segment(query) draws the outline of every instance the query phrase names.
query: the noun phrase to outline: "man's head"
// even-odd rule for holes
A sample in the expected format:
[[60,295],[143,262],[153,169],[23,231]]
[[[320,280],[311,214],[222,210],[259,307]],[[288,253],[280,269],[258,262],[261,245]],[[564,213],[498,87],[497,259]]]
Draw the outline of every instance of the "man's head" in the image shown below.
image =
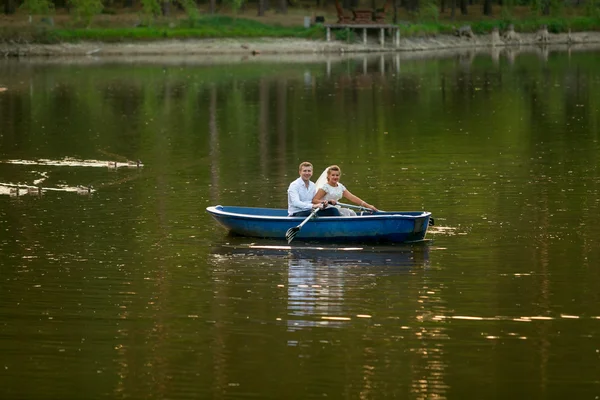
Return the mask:
[[309,162],[302,162],[299,166],[299,174],[301,178],[305,181],[309,181],[312,176],[313,172],[313,167],[311,163]]

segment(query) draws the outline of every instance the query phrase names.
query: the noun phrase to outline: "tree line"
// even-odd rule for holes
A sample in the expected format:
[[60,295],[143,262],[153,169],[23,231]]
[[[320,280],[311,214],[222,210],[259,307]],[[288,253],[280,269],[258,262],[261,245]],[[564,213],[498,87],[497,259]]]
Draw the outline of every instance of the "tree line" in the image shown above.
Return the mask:
[[482,15],[491,16],[494,3],[502,10],[502,17],[510,16],[515,7],[530,8],[534,15],[559,17],[573,14],[584,15],[596,18],[600,17],[600,0],[387,0],[383,3],[376,0],[341,0],[341,4],[336,0],[312,0],[308,3],[300,4],[298,0],[131,0],[2,0],[4,4],[3,10],[6,15],[14,14],[20,7],[31,15],[51,16],[57,9],[63,9],[76,18],[80,18],[90,22],[94,15],[114,12],[115,9],[140,8],[144,14],[151,16],[170,16],[172,5],[182,10],[191,18],[200,17],[199,6],[211,14],[217,14],[220,6],[225,5],[234,12],[255,6],[258,16],[263,16],[268,9],[275,9],[278,13],[286,14],[289,7],[313,6],[319,8],[328,6],[335,2],[337,6],[347,9],[351,9],[365,6],[365,1],[374,10],[386,11],[393,8],[395,18],[398,8],[403,8],[411,15],[418,15],[434,21],[449,8],[451,12],[451,18],[454,19],[455,10],[466,16],[471,6],[480,4]]

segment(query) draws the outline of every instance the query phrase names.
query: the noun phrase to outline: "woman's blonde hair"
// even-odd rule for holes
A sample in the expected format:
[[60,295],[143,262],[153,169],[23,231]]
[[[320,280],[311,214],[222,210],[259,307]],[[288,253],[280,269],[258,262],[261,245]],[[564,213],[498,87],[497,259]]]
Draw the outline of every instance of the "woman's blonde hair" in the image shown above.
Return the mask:
[[341,175],[341,170],[339,166],[335,165],[331,165],[331,166],[327,168],[327,176],[329,177],[332,171],[336,171],[340,173],[340,177]]

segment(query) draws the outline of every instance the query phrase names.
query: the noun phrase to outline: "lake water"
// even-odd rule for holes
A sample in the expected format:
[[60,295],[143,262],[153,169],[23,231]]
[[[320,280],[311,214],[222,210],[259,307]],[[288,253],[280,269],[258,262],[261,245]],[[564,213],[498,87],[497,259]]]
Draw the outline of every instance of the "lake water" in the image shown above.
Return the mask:
[[[410,54],[374,56],[219,59],[0,59],[0,130],[0,398],[7,399],[329,399],[600,398],[600,256],[600,80],[597,51],[554,52],[498,50],[490,53]],[[343,173],[341,181],[354,193],[382,210],[428,210],[437,219],[424,244],[359,247],[293,242],[291,251],[269,248],[286,243],[229,236],[204,210],[215,204],[286,208],[286,190],[304,159],[315,164],[315,180],[326,165],[339,164]]]

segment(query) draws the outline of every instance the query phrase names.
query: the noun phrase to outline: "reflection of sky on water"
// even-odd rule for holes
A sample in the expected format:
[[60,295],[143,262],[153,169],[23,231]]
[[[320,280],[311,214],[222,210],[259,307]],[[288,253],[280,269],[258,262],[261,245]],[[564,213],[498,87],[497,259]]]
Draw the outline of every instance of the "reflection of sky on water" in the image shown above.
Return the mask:
[[[7,195],[11,197],[18,197],[26,195],[40,196],[50,192],[69,192],[87,196],[97,191],[89,181],[90,175],[85,175],[86,184],[70,185],[64,183],[65,175],[59,173],[66,168],[85,167],[101,168],[114,171],[123,168],[140,170],[143,165],[140,160],[123,162],[99,160],[82,160],[66,157],[60,160],[47,159],[25,160],[21,159],[5,160],[0,160],[0,164],[14,167],[12,172],[17,173],[18,178],[16,182],[0,182],[0,195]],[[140,175],[121,176],[116,179],[104,177],[98,181],[99,176],[94,175],[96,181],[94,186],[103,187],[123,183],[137,178]],[[3,177],[0,173],[0,181]]]

